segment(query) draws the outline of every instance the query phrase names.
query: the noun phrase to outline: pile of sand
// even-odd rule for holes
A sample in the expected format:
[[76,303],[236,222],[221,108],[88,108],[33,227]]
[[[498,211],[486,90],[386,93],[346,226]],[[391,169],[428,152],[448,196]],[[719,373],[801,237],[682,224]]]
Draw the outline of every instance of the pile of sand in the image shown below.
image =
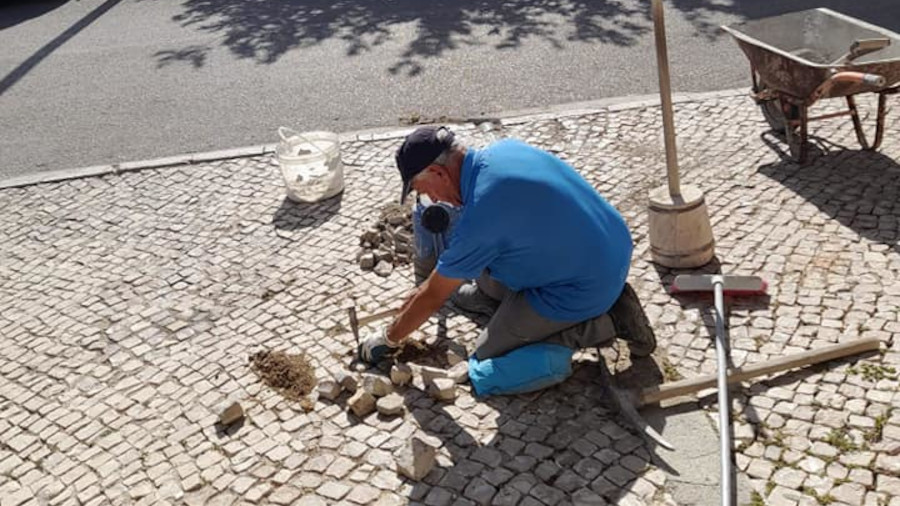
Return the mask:
[[311,410],[313,406],[307,395],[312,391],[316,384],[314,369],[304,354],[289,354],[282,351],[260,351],[250,356],[250,367],[260,378],[266,384],[288,399],[299,401],[304,409]]

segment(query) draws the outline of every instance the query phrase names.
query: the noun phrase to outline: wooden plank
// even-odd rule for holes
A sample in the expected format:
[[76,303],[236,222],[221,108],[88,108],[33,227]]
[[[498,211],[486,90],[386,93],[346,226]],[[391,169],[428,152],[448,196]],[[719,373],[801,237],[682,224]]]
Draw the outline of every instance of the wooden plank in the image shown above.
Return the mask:
[[[881,343],[876,337],[856,340],[805,352],[781,357],[743,367],[730,370],[728,374],[728,385],[761,376],[857,354],[878,350]],[[647,388],[641,391],[638,400],[640,405],[652,404],[663,400],[690,394],[717,386],[717,375],[712,374]]]

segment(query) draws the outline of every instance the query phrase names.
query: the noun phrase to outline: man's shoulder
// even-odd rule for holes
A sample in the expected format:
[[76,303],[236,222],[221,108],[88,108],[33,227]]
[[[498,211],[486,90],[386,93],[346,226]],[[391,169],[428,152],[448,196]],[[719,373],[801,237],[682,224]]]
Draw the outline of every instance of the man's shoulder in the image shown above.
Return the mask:
[[525,150],[537,150],[537,148],[521,140],[513,138],[507,138],[498,140],[488,145],[480,151],[486,154],[509,151],[510,150],[514,151]]

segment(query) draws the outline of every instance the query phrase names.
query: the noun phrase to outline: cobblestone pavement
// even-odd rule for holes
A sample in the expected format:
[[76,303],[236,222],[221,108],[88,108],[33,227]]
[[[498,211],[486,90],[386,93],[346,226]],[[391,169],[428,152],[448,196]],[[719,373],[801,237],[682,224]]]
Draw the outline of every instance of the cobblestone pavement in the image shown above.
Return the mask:
[[[263,348],[308,352],[321,378],[345,367],[354,338],[346,331],[343,307],[354,298],[364,314],[395,303],[412,287],[411,266],[384,278],[361,271],[354,261],[360,234],[399,192],[392,160],[397,138],[365,138],[343,144],[347,189],[341,197],[313,206],[285,202],[277,168],[268,156],[0,190],[0,504],[407,504],[668,504],[665,473],[651,464],[653,453],[601,399],[594,354],[581,352],[575,376],[559,387],[525,397],[475,399],[465,386],[456,401],[439,404],[414,387],[403,390],[407,413],[401,417],[353,417],[345,407],[347,393],[333,402],[317,399],[311,413],[260,385],[247,366],[248,355]],[[900,415],[896,368],[900,362],[900,253],[900,151],[898,113],[891,116],[881,153],[859,152],[848,121],[816,123],[813,133],[855,150],[831,149],[803,168],[781,160],[754,104],[744,96],[723,96],[677,104],[682,180],[700,185],[706,193],[723,272],[762,275],[770,284],[768,299],[734,300],[730,308],[731,356],[737,366],[861,337],[879,337],[887,351],[778,376],[735,391],[737,468],[751,478],[757,504],[900,505]],[[663,182],[659,108],[633,107],[590,114],[509,121],[493,132],[463,125],[460,136],[477,146],[493,135],[520,137],[565,156],[626,215],[637,244],[631,280],[642,297],[661,341],[658,364],[619,367],[621,376],[651,382],[715,371],[710,300],[670,297],[665,289],[675,273],[648,263],[646,190]],[[438,467],[419,483],[397,476],[392,456],[416,433],[439,447]],[[447,336],[471,346],[480,323],[446,310],[419,337]],[[249,414],[243,427],[225,432],[214,425],[220,410],[231,400],[241,401]],[[714,423],[715,406],[704,405]]]

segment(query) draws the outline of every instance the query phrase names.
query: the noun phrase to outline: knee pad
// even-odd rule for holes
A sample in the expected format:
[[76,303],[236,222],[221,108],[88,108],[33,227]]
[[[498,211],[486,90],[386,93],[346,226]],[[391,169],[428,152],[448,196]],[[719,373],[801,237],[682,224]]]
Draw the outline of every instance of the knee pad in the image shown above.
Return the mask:
[[571,362],[574,350],[562,345],[546,343],[535,343],[518,348],[500,356],[479,361],[474,354],[469,359],[469,378],[477,396],[521,394],[546,388],[562,382],[572,374]]

